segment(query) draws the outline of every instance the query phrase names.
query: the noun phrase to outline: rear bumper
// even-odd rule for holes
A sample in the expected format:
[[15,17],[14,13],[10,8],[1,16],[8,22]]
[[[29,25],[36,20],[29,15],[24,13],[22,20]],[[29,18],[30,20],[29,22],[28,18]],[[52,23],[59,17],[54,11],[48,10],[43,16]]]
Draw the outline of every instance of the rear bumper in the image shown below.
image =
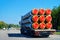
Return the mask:
[[51,31],[55,32],[57,30],[53,29],[47,29],[41,30],[43,29],[38,29],[33,31]]
[[35,32],[34,36],[42,36],[54,34],[55,31],[56,33],[56,30],[55,29],[47,30],[49,29],[41,30],[37,29],[39,30],[35,30]]

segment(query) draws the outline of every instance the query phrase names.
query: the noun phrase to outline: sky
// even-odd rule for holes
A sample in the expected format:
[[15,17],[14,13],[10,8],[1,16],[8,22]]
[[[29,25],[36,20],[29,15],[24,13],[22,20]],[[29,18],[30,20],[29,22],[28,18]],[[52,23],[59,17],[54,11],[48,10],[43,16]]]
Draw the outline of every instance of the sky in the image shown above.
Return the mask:
[[27,13],[33,9],[35,9],[33,8],[39,9],[41,8],[46,9],[48,8],[53,9],[55,5],[56,7],[60,5],[60,0],[0,0],[0,21],[3,21],[9,24],[19,24],[20,19],[21,21],[21,16],[25,15]]

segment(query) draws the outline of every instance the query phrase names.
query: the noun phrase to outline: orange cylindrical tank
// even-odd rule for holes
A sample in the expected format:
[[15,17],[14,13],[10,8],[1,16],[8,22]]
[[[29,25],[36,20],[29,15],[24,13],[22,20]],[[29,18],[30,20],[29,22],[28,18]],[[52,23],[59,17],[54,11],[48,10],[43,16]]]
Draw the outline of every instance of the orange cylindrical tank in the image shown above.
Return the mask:
[[38,16],[36,15],[35,14],[32,18],[33,22],[37,22],[38,20]]
[[39,24],[39,28],[44,29],[45,27],[45,23],[43,22]]
[[46,11],[46,15],[50,15],[51,14],[51,10],[50,9],[46,9],[45,13]]
[[32,12],[33,15],[37,15],[39,11],[37,9],[33,9]]
[[39,18],[40,23],[41,22],[44,22],[45,20],[45,16],[43,15],[42,14]]
[[51,15],[47,15],[46,17],[46,21],[49,22],[53,21],[52,20],[52,19]]
[[44,15],[45,11],[44,9],[39,9],[39,13],[40,15]]
[[39,28],[39,24],[36,22],[32,24],[32,26],[34,29],[38,29]]
[[52,27],[52,23],[48,22],[47,24],[46,22],[46,27],[47,29],[51,29]]

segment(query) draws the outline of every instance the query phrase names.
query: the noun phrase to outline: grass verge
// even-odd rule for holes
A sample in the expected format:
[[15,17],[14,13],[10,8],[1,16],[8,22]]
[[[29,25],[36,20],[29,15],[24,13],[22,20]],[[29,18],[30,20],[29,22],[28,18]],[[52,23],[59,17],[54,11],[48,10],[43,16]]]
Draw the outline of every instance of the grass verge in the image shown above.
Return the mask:
[[60,35],[60,32],[55,32],[55,34]]

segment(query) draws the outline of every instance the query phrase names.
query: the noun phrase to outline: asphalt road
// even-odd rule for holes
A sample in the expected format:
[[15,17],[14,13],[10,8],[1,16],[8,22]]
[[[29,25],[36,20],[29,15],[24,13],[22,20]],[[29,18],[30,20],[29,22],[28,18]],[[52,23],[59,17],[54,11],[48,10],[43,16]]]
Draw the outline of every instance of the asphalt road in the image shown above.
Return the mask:
[[0,30],[0,40],[60,40],[60,35],[51,35],[47,38],[43,38],[35,37],[35,38],[24,35],[21,34],[19,30],[14,30],[16,29],[12,30],[14,29],[10,30]]

